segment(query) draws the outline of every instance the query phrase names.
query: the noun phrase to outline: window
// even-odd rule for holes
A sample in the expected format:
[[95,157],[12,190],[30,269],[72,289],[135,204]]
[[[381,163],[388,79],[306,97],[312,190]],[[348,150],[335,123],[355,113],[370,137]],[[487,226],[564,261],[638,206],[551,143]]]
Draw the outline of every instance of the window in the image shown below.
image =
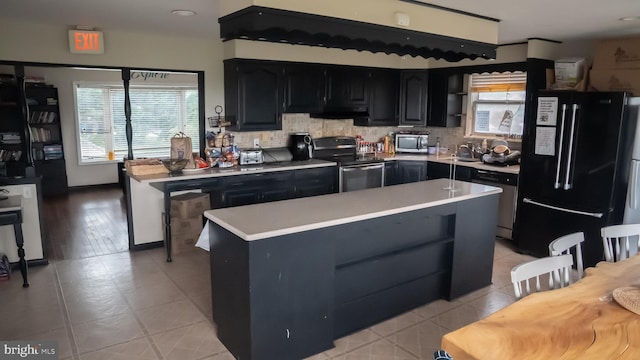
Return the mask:
[[508,136],[512,138],[520,138],[523,133],[525,100],[526,72],[512,72],[514,73],[471,74],[469,84],[469,103],[471,116],[467,122],[467,130],[466,135],[472,137],[501,137]]
[[[181,131],[191,137],[194,151],[199,150],[199,126],[198,89],[191,87],[138,87],[130,86],[130,94],[133,156],[138,157],[170,157],[170,138]],[[107,161],[111,152],[115,153],[115,159],[122,159],[128,152],[125,128],[126,124],[124,110],[124,89],[122,85],[86,84],[76,84],[76,96],[80,158],[80,164]]]

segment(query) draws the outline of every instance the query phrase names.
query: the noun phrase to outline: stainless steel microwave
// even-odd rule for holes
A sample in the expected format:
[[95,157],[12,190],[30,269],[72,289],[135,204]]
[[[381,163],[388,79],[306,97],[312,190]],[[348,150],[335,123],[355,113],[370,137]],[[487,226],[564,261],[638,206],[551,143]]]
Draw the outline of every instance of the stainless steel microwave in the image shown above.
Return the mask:
[[428,153],[428,135],[424,134],[396,134],[395,139],[395,152],[414,153]]

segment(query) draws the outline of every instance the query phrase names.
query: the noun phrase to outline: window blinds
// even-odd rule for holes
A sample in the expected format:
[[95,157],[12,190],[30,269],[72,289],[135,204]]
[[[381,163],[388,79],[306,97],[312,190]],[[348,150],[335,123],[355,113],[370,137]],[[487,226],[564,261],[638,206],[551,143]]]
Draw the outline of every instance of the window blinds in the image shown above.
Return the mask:
[[470,92],[494,92],[517,91],[525,91],[526,85],[526,72],[514,72],[512,73],[494,73],[472,74],[470,78]]

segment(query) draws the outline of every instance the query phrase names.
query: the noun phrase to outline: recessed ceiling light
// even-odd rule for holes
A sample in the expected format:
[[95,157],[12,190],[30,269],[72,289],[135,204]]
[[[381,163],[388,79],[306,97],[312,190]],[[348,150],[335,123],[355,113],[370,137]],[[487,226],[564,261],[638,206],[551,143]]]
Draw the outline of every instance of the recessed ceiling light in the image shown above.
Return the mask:
[[621,21],[629,21],[640,20],[640,16],[636,16],[634,17],[622,17],[617,20]]
[[192,16],[196,15],[196,12],[191,10],[172,10],[171,13],[175,15],[184,16]]

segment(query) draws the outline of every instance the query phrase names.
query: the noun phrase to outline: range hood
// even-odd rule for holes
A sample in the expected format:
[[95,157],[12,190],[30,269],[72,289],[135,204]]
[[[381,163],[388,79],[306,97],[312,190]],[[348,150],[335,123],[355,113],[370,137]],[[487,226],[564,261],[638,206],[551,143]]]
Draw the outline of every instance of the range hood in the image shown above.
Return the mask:
[[322,110],[322,112],[316,113],[312,113],[309,115],[313,118],[330,119],[359,119],[363,118],[366,119],[369,117],[368,108],[367,106],[354,106],[352,107],[327,107]]
[[226,41],[236,39],[241,39],[285,43],[333,48],[348,49],[378,53],[418,56],[429,58],[442,59],[452,62],[468,59],[482,58],[489,59],[496,57],[496,45],[486,43],[374,24],[351,20],[258,6],[251,6],[241,10],[219,18],[221,40]]

